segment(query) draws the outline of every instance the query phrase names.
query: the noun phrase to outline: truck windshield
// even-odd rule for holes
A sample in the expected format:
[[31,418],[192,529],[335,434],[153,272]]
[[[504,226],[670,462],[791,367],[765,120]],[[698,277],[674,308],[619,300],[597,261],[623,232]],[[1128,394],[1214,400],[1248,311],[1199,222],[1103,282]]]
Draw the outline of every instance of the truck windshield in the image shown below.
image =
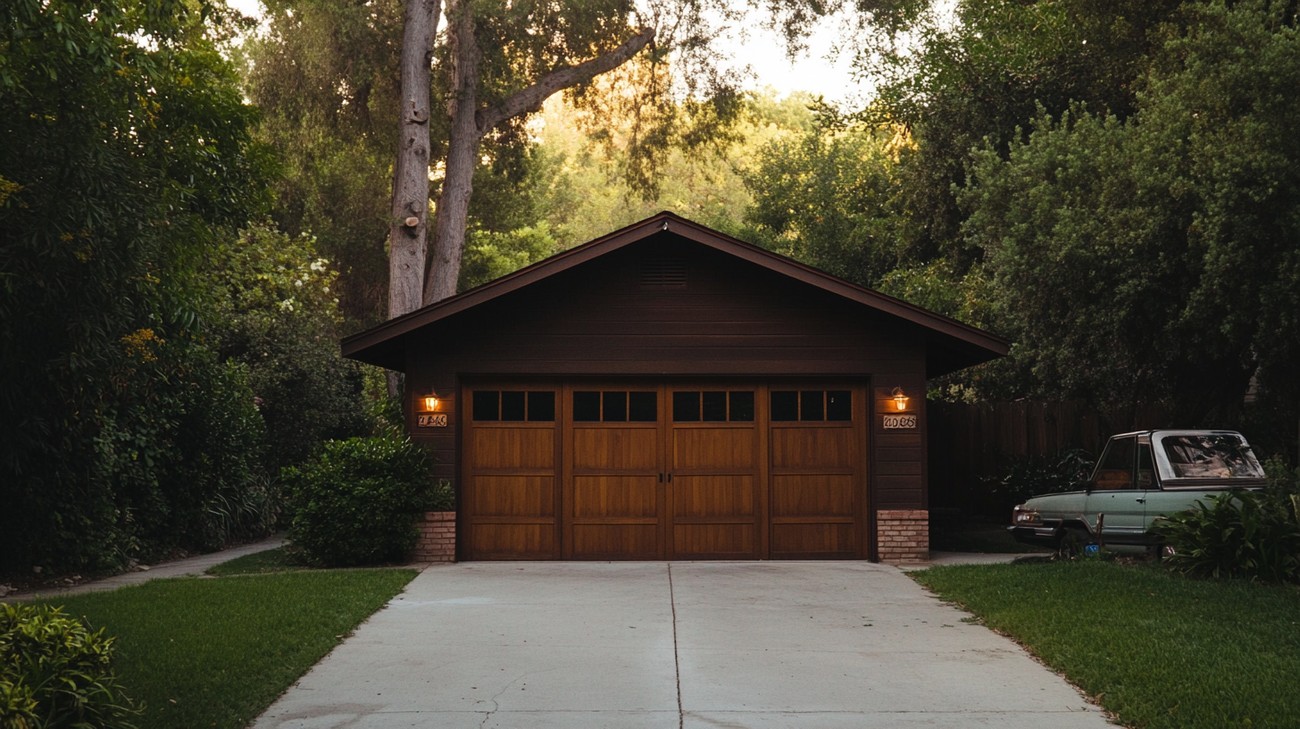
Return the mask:
[[1175,478],[1264,478],[1264,472],[1248,446],[1234,435],[1197,434],[1193,435],[1169,435],[1160,440]]

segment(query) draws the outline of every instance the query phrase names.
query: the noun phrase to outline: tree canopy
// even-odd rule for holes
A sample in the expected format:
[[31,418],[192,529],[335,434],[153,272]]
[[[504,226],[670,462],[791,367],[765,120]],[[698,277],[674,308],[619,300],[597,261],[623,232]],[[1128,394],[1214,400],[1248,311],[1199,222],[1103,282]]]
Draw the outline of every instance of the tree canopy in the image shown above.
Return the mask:
[[964,225],[965,241],[985,253],[982,274],[990,278],[995,322],[1016,339],[1017,358],[1034,373],[1030,394],[1062,394],[1102,402],[1166,401],[1175,405],[1180,422],[1234,421],[1253,376],[1260,386],[1290,390],[1297,354],[1296,307],[1300,298],[1297,239],[1300,145],[1287,130],[1300,102],[1290,91],[1300,82],[1300,48],[1292,14],[1262,2],[1189,8],[1186,31],[1166,41],[1142,79],[1134,111],[1126,119],[1078,105],[1056,118],[1044,111],[1029,125],[1029,137],[1011,144],[1006,158],[990,146],[975,158],[972,183],[961,196],[970,213]]

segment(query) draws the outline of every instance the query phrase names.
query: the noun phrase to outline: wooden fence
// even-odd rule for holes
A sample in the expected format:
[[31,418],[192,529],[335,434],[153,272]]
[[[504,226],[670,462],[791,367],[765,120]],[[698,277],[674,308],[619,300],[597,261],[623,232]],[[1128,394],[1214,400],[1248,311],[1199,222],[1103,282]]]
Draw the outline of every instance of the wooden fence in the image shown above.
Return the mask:
[[927,402],[929,451],[929,482],[932,507],[964,509],[970,502],[970,494],[981,477],[1002,475],[1010,464],[1029,457],[1051,457],[1068,449],[1081,449],[1096,457],[1108,438],[1116,432],[1168,426],[1169,413],[1160,407],[1140,408],[1120,423],[1078,402],[1041,402],[1017,401],[976,404]]

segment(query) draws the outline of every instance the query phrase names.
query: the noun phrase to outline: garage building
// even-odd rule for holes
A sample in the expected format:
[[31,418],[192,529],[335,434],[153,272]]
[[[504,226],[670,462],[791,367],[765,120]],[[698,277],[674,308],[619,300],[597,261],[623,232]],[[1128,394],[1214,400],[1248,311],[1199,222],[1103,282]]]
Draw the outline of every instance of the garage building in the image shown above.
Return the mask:
[[865,559],[899,561],[923,559],[928,551],[925,394],[927,379],[1007,354],[1007,342],[985,332],[852,284],[665,212],[467,292],[343,340],[344,356],[406,373],[406,413],[411,436],[433,451],[439,475],[457,485],[457,558],[466,560],[531,559]]

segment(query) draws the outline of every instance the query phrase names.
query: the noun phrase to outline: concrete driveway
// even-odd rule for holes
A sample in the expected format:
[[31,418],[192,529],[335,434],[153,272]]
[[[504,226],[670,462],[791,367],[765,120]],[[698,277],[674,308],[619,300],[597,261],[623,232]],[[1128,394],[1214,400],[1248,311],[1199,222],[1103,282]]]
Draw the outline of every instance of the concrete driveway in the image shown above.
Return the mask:
[[861,562],[704,563],[471,563],[430,567],[285,694],[254,724],[255,728],[383,728],[410,727],[527,729],[751,727],[755,728],[972,727],[1080,729],[1110,727],[1102,713],[1010,641],[968,621],[968,615],[930,596],[896,568]]

